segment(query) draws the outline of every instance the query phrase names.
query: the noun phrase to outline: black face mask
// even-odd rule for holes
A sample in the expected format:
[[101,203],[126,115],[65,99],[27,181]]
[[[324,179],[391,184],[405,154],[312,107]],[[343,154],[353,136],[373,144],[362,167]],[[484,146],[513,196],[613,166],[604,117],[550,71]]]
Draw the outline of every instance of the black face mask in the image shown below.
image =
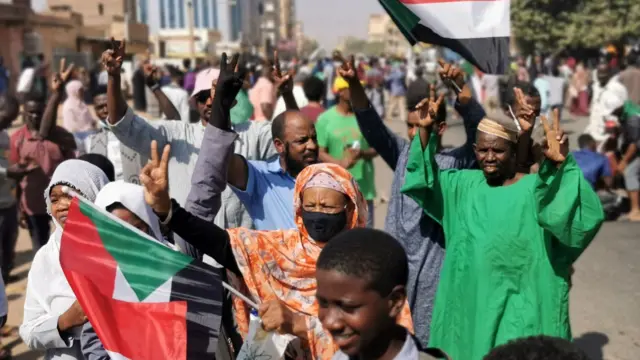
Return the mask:
[[334,214],[328,214],[320,212],[305,211],[303,208],[302,215],[303,223],[310,237],[314,240],[320,242],[328,242],[333,237],[339,233],[345,228],[347,221],[347,216],[346,211]]

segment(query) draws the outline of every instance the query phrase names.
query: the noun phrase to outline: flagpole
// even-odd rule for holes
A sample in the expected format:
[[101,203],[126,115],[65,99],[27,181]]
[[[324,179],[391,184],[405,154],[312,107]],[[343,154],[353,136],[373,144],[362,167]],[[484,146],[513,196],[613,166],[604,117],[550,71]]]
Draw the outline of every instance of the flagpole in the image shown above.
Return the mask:
[[[65,185],[62,190],[65,193],[75,198],[106,216],[111,220],[119,224],[138,235],[156,243],[166,246],[166,245],[137,228],[113,215],[104,209],[97,206],[93,203],[86,199],[71,188]],[[219,279],[223,287],[245,302],[250,306],[258,310],[260,306],[227,283]]]

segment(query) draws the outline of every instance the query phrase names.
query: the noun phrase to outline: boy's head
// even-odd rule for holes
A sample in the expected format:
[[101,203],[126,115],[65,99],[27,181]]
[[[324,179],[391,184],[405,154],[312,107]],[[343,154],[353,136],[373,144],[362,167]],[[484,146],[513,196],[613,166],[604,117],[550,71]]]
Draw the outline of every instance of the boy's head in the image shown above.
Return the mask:
[[341,233],[332,239],[323,249],[318,259],[316,272],[317,286],[316,296],[319,306],[319,317],[325,329],[329,331],[335,342],[346,355],[354,356],[368,350],[383,336],[387,336],[396,324],[396,320],[406,300],[406,284],[408,276],[407,256],[401,245],[391,236],[384,232],[372,229],[358,228]]
[[518,360],[522,359],[533,360],[588,360],[588,357],[572,343],[563,339],[546,336],[532,336],[534,337],[523,338],[514,340],[504,345],[495,348],[488,353],[483,360]]
[[38,130],[40,126],[45,109],[46,104],[46,100],[44,96],[40,93],[36,92],[31,92],[26,95],[24,99],[23,112],[23,118],[25,123],[30,130]]
[[95,112],[100,121],[106,122],[108,116],[107,103],[107,87],[103,85],[96,88],[93,95],[93,104]]

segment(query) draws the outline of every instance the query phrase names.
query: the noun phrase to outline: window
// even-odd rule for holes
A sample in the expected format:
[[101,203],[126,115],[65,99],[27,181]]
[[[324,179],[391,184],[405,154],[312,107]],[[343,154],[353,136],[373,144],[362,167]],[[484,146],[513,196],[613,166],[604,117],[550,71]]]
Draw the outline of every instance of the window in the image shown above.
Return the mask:
[[202,27],[206,28],[210,28],[210,19],[209,0],[202,0],[202,6],[203,18]]
[[267,12],[273,12],[275,11],[275,7],[273,3],[271,2],[267,2],[264,6],[264,11]]
[[[166,16],[165,6],[160,6],[160,28],[163,29],[167,28],[166,20],[165,16]],[[164,1],[163,2],[164,4]]]
[[211,0],[212,2],[212,16],[211,14],[212,22],[212,28],[217,29],[218,27],[218,15],[217,17],[218,6],[217,1],[219,0]]
[[176,28],[176,15],[174,9],[175,11],[175,1],[173,0],[168,0],[168,15],[169,28]]
[[275,24],[274,20],[267,20],[265,24],[265,28],[268,29],[273,29],[275,28]]
[[101,3],[99,3],[98,6],[98,12],[100,16],[103,16],[104,14],[104,5]]
[[148,17],[147,0],[141,0],[139,1],[138,2],[138,21],[144,24],[148,24]]
[[191,20],[194,21],[194,26],[195,28],[199,28],[200,26],[200,19],[199,15],[200,13],[199,0],[193,0],[193,15],[194,19]]
[[183,28],[185,27],[185,4],[184,0],[178,0],[178,27]]

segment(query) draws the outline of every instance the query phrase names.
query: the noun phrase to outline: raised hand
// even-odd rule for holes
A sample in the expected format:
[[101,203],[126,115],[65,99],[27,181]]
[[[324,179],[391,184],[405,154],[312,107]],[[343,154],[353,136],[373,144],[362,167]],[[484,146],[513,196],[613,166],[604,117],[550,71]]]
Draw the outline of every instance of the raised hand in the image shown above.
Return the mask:
[[355,165],[358,160],[360,160],[362,153],[360,149],[355,149],[350,146],[347,146],[344,151],[343,153],[343,157],[340,163],[340,165],[346,169],[349,169]]
[[122,64],[125,56],[126,51],[126,47],[125,40],[118,42],[113,38],[111,38],[111,49],[107,49],[102,55],[102,63],[109,75],[120,75],[121,69]]
[[541,123],[545,132],[546,142],[546,147],[544,151],[545,157],[556,164],[560,164],[564,162],[569,151],[568,137],[560,127],[559,115],[557,108],[553,112],[553,118],[552,125],[550,126],[545,115],[541,116]]
[[293,77],[294,75],[293,70],[291,70],[285,74],[282,74],[277,49],[274,52],[274,58],[271,64],[272,70],[272,76],[276,87],[281,94],[288,93],[293,91]]
[[336,50],[333,52],[333,56],[334,60],[341,62],[341,66],[337,68],[338,75],[342,77],[347,81],[359,81],[357,72],[355,66],[355,60],[353,54],[347,61],[340,52]]
[[520,135],[521,135],[532,130],[533,128],[536,116],[535,113],[535,109],[527,102],[524,94],[520,88],[514,88],[515,101],[514,106],[515,116],[520,126]]
[[237,95],[243,86],[244,80],[244,71],[240,70],[238,65],[239,61],[239,54],[234,54],[230,62],[227,61],[227,54],[223,53],[221,58],[220,73],[216,83],[213,87],[211,92],[215,101],[221,101],[221,104],[226,108],[231,108]]
[[52,82],[52,91],[62,91],[63,87],[70,79],[75,65],[72,63],[66,68],[66,59],[62,58],[60,61],[59,73],[54,74]]
[[442,69],[439,70],[439,74],[444,84],[455,92],[458,96],[458,101],[463,104],[467,104],[471,100],[472,96],[470,87],[465,84],[464,73],[456,66],[452,64],[446,62],[442,59],[439,59],[438,62]]
[[441,104],[444,99],[444,94],[441,94],[436,100],[435,89],[435,85],[431,84],[430,87],[430,94],[429,98],[422,100],[417,106],[416,104],[415,110],[419,111],[419,126],[425,128],[430,128],[435,121],[437,117],[438,110]]
[[159,73],[158,68],[154,65],[149,62],[143,65],[143,73],[145,78],[145,82],[148,87],[152,88],[157,85],[158,85],[160,76]]
[[161,157],[159,157],[157,143],[154,139],[151,144],[151,159],[148,163],[142,170],[140,176],[140,180],[144,188],[144,196],[147,203],[158,215],[167,215],[171,208],[171,200],[169,195],[168,172],[168,167],[170,152],[170,145],[165,145]]

